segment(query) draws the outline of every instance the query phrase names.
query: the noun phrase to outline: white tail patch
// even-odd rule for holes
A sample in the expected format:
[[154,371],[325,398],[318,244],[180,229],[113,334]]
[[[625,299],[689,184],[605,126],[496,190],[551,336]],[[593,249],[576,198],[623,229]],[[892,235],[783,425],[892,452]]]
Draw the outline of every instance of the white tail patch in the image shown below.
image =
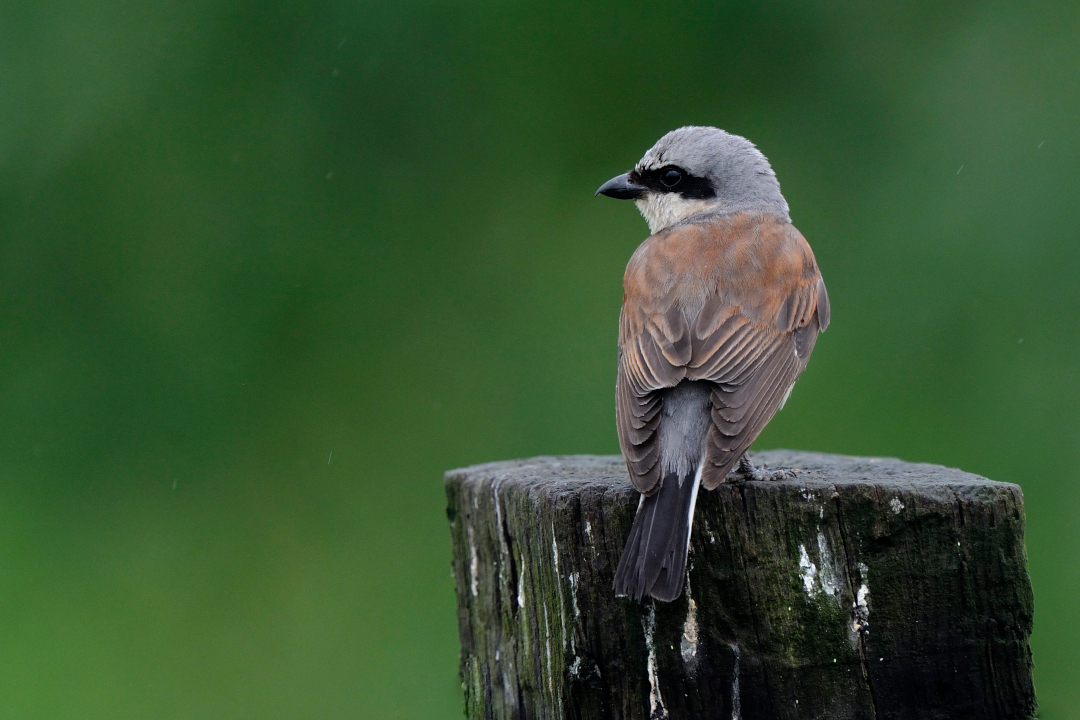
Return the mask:
[[[784,395],[779,405],[777,412],[783,409],[786,403],[790,397],[794,387],[794,382],[787,390]],[[795,353],[797,358],[798,352],[796,349]]]
[[702,477],[704,464],[704,456],[699,464],[695,475],[688,512],[686,553],[688,553],[691,539],[693,523],[695,508]]

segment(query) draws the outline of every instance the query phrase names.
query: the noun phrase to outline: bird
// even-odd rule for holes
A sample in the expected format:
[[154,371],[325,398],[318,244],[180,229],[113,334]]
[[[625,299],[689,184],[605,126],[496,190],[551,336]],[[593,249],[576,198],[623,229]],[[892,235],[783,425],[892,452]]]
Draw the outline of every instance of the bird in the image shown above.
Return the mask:
[[616,413],[618,438],[632,484],[640,495],[635,517],[615,573],[614,594],[640,601],[647,597],[670,603],[682,594],[694,511],[700,487],[711,491],[726,481],[773,480],[795,476],[792,470],[767,470],[753,466],[746,452],[777,411],[783,407],[831,316],[825,284],[809,243],[792,224],[788,206],[770,163],[750,140],[714,127],[686,126],[665,134],[631,170],[604,183],[595,194],[633,200],[648,224],[651,235],[632,253],[623,278],[623,301],[619,320]]

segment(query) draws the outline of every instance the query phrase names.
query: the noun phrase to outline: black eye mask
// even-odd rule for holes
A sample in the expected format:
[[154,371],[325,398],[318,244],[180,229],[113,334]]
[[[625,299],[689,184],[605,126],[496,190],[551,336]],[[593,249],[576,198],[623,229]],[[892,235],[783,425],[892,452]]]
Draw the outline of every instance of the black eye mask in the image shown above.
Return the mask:
[[635,169],[630,174],[630,179],[634,182],[644,186],[655,192],[662,193],[676,193],[685,199],[707,199],[715,197],[715,190],[708,179],[692,175],[680,167],[672,165],[668,165],[657,169]]

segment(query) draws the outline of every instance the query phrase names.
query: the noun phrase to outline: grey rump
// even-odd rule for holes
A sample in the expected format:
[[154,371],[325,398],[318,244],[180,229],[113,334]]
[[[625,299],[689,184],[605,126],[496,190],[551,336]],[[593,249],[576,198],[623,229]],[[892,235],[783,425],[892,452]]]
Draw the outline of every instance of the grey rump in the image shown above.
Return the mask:
[[707,383],[684,381],[678,385],[664,392],[662,411],[663,419],[659,425],[660,461],[665,475],[673,474],[680,479],[693,477],[703,457],[705,440],[711,420],[710,388]]

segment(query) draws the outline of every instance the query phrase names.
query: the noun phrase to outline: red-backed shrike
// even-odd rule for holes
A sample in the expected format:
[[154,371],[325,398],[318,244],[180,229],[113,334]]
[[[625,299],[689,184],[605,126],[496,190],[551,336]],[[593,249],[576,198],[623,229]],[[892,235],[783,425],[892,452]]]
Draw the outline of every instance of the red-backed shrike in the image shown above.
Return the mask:
[[630,172],[607,181],[596,193],[635,201],[652,232],[631,257],[624,276],[624,297],[620,321],[616,401],[618,435],[633,484],[642,497],[615,576],[615,593],[639,599],[647,595],[668,602],[678,597],[682,591],[694,509],[699,488],[713,489],[731,477],[760,480],[785,476],[785,471],[768,473],[752,467],[745,453],[770,419],[783,405],[807,363],[818,336],[829,324],[829,298],[810,246],[791,223],[786,202],[767,159],[748,140],[712,127],[683,127],[662,137]]

